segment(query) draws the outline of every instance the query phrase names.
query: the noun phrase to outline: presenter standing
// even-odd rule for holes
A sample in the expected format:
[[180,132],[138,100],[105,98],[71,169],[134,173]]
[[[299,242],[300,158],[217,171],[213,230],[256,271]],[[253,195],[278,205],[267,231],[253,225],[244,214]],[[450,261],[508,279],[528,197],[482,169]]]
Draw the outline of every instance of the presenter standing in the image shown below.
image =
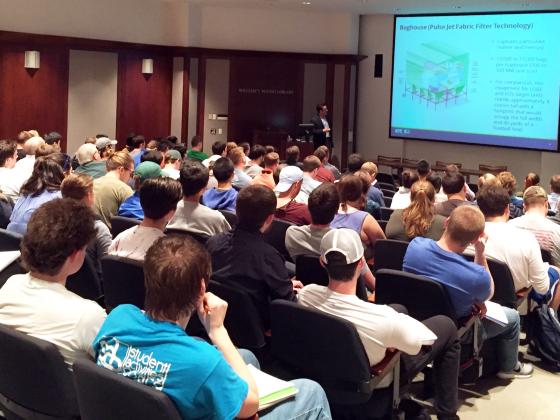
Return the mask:
[[316,106],[317,114],[311,118],[310,122],[314,125],[313,130],[313,141],[315,150],[322,145],[326,145],[331,151],[333,147],[333,143],[332,139],[331,130],[327,117],[328,109],[326,103],[321,103]]

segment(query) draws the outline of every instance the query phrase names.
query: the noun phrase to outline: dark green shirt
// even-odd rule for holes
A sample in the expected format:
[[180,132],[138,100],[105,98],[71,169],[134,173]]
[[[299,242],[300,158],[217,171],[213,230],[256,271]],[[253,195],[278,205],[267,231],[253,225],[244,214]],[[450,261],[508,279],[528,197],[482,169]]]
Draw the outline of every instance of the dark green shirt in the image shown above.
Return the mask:
[[203,152],[190,149],[187,153],[187,157],[190,159],[201,161],[201,162],[208,158],[208,155]]
[[83,173],[91,176],[95,179],[102,177],[106,174],[106,161],[102,160],[97,161],[91,161],[83,165],[78,166],[75,171],[76,172]]

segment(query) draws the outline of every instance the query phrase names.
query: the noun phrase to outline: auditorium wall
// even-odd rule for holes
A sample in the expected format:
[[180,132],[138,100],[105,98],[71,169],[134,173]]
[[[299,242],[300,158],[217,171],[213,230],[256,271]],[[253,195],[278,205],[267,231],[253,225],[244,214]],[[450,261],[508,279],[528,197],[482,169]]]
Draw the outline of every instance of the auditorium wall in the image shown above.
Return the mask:
[[[507,165],[521,185],[526,174],[530,171],[537,171],[543,180],[541,184],[547,187],[550,176],[558,171],[558,154],[553,153],[456,144],[394,139],[389,137],[390,94],[391,86],[393,29],[393,15],[372,15],[360,17],[359,55],[367,55],[367,59],[361,61],[359,71],[357,150],[368,158],[375,158],[379,155],[400,156],[413,159],[425,158],[431,161],[438,160],[452,162],[461,162],[465,168],[478,168],[478,163]],[[373,78],[374,60],[375,54],[383,54],[383,78]]]

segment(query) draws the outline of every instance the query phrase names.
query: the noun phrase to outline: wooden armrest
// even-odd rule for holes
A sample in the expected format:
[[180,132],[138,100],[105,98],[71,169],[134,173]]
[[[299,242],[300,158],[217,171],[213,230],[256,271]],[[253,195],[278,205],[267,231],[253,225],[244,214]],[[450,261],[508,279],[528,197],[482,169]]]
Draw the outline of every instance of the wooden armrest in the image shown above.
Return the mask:
[[387,349],[385,356],[380,362],[373,366],[371,366],[370,371],[372,375],[377,376],[385,376],[387,372],[389,372],[394,367],[395,363],[399,360],[400,356],[400,351],[389,349]]

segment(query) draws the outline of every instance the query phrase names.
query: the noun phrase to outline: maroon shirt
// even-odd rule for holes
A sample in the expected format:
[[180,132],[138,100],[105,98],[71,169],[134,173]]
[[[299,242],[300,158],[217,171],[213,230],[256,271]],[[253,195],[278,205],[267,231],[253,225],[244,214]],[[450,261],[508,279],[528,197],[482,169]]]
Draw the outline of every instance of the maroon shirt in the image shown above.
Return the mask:
[[318,168],[315,178],[317,181],[324,182],[329,182],[333,183],[335,180],[335,178],[331,170],[328,169],[323,166],[322,166]]
[[307,205],[291,201],[283,207],[277,209],[275,213],[275,218],[299,225],[307,225],[311,224],[311,217]]

